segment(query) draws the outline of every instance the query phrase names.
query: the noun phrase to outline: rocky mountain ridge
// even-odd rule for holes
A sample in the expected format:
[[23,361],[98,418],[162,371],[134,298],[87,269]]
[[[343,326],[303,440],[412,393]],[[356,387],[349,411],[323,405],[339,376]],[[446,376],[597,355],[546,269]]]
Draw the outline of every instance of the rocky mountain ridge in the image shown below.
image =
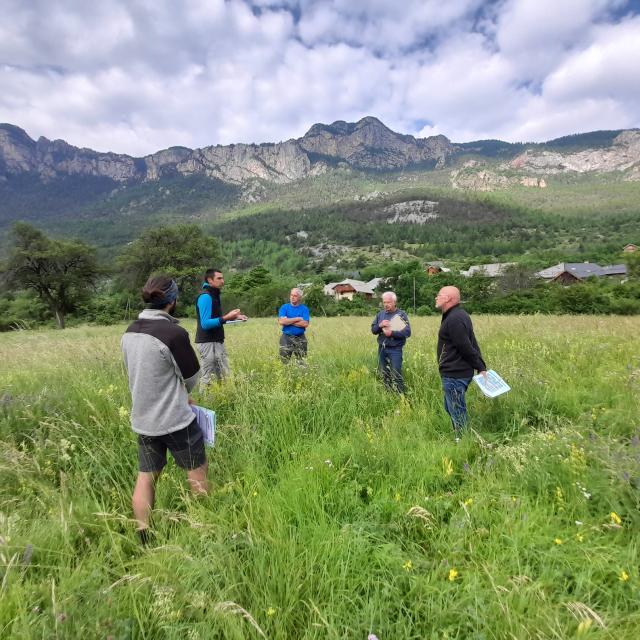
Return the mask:
[[196,174],[218,179],[231,184],[240,184],[254,179],[283,184],[322,173],[337,165],[365,170],[396,169],[419,163],[442,166],[454,152],[454,147],[445,136],[418,139],[393,132],[375,118],[367,117],[356,123],[336,122],[331,125],[315,125],[301,138],[278,143],[217,145],[194,150],[182,147],[169,148],[141,158],[137,158],[122,154],[97,152],[90,149],[74,147],[62,140],[51,141],[43,137],[34,142],[22,129],[12,125],[0,124],[0,181],[24,173],[36,174],[45,181],[64,176],[85,176],[105,177],[119,183],[157,180],[166,175],[179,174],[185,176]]
[[[338,121],[328,125],[315,123],[303,137],[277,143],[216,145],[197,149],[173,147],[139,158],[117,153],[103,153],[73,146],[62,140],[32,139],[21,128],[8,124],[0,124],[0,183],[18,175],[30,174],[45,182],[66,176],[107,178],[119,184],[150,182],[169,176],[205,176],[233,185],[245,185],[257,179],[277,184],[286,184],[340,167],[369,171],[389,171],[417,167],[435,169],[455,165],[449,180],[454,188],[485,190],[505,188],[513,184],[543,188],[545,183],[541,176],[562,173],[606,172],[619,171],[626,172],[625,179],[637,181],[640,177],[640,130],[613,131],[608,143],[579,148],[581,139],[593,144],[594,134],[575,136],[574,148],[563,149],[553,143],[527,145],[488,141],[456,145],[442,135],[422,138],[396,133],[374,117],[366,117],[356,123]],[[476,159],[457,164],[456,158],[470,156]]]

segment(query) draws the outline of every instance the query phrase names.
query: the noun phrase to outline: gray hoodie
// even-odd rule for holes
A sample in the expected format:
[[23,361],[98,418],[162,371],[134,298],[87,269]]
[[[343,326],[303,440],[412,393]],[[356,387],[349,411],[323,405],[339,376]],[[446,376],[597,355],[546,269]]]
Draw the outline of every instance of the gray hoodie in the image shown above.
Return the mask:
[[193,421],[194,417],[188,402],[188,395],[198,382],[200,371],[199,362],[191,345],[187,331],[178,325],[178,321],[162,310],[147,309],[130,325],[120,341],[128,374],[132,401],[131,422],[133,431],[142,435],[160,436],[185,428]]

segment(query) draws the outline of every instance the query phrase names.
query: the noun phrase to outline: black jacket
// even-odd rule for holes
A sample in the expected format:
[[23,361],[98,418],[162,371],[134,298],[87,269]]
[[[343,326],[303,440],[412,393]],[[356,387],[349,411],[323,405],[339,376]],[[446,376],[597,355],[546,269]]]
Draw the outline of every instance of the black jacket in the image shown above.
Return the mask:
[[474,374],[474,370],[479,371],[487,370],[481,352],[475,337],[470,316],[464,309],[457,305],[443,314],[438,336],[437,353],[440,375],[445,377],[460,378],[471,378]]

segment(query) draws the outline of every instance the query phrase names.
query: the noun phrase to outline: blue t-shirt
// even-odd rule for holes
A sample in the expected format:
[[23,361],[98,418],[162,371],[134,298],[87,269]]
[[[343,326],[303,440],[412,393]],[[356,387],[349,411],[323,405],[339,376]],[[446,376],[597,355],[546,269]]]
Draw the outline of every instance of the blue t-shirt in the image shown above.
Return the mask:
[[[281,317],[293,318],[300,317],[308,322],[310,319],[310,313],[308,308],[305,304],[300,304],[295,306],[290,303],[281,305],[278,316]],[[305,334],[305,330],[304,328],[292,325],[287,325],[282,327],[283,334],[298,336]]]

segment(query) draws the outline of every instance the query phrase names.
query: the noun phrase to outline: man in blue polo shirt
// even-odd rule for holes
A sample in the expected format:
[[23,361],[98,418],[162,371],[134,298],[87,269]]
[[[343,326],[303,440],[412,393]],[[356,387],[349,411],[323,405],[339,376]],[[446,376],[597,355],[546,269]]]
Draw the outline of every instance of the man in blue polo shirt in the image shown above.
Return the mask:
[[305,331],[309,324],[310,320],[310,313],[308,307],[300,302],[304,293],[299,288],[293,288],[290,293],[290,303],[283,304],[280,309],[278,321],[282,328],[282,334],[280,340],[280,357],[283,363],[289,362],[292,355],[295,355],[298,363],[302,363],[307,354],[307,340],[305,336]]

